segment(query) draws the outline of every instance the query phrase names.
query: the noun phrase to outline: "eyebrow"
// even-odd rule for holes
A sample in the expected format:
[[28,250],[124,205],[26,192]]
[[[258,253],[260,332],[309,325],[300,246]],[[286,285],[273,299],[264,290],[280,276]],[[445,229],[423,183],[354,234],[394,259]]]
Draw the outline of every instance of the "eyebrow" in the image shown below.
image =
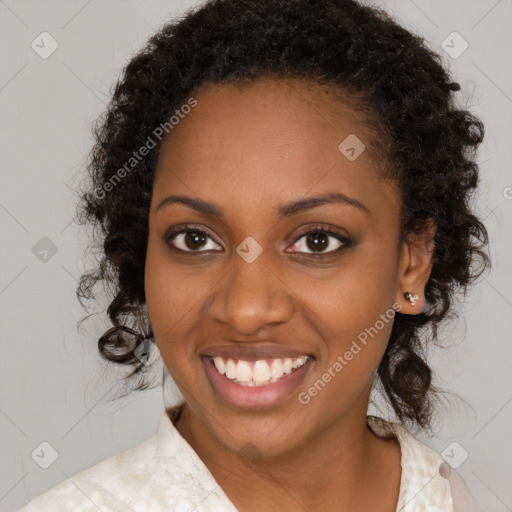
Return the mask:
[[[347,204],[359,209],[369,212],[369,209],[359,201],[339,192],[335,192],[322,195],[305,198],[279,205],[277,208],[277,213],[280,218],[290,217],[299,213],[325,204],[334,203]],[[172,195],[163,199],[156,208],[156,212],[165,206],[177,203],[183,204],[195,210],[200,213],[210,216],[215,216],[224,220],[225,216],[220,206],[212,202],[186,196]]]

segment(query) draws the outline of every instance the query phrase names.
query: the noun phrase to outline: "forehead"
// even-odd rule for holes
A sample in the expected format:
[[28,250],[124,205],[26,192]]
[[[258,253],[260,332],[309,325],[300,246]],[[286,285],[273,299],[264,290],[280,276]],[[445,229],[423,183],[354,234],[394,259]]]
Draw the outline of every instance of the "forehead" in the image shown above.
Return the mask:
[[[194,95],[197,104],[164,139],[160,152],[155,179],[154,196],[155,202],[168,193],[186,193],[203,197],[227,197],[236,203],[236,197],[242,197],[245,205],[253,199],[257,204],[263,198],[281,200],[293,199],[311,192],[323,192],[335,189],[353,197],[374,196],[377,202],[390,192],[379,179],[377,151],[366,118],[353,108],[350,102],[343,101],[318,84],[297,80],[261,79],[245,83],[208,84]],[[356,150],[364,149],[356,159],[349,159],[339,146],[346,140],[357,145]]]

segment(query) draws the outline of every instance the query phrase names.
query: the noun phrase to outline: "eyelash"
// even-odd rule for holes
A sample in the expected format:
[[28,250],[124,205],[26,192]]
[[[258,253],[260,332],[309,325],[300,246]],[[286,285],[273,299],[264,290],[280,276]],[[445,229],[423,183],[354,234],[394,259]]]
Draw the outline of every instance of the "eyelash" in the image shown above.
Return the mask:
[[[316,257],[326,256],[341,252],[342,250],[352,246],[352,241],[342,235],[331,230],[327,226],[319,225],[300,233],[292,244],[293,247],[303,237],[311,234],[320,233],[336,238],[342,245],[334,250],[323,252],[297,252],[299,254]],[[165,237],[165,242],[173,249],[177,251],[190,254],[199,253],[205,253],[209,251],[201,250],[195,251],[189,250],[187,251],[176,247],[170,242],[180,234],[194,233],[206,236],[216,243],[213,239],[207,232],[192,225],[185,225],[185,227],[170,233]],[[213,251],[217,253],[221,251]]]

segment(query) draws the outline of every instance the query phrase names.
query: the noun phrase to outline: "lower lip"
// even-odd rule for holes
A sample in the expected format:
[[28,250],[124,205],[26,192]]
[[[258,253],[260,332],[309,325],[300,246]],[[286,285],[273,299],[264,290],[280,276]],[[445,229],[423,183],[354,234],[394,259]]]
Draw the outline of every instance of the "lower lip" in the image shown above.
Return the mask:
[[304,378],[312,363],[313,359],[309,358],[305,364],[293,372],[284,376],[277,382],[261,386],[248,387],[237,384],[218,372],[215,368],[212,357],[204,356],[203,363],[206,369],[206,373],[214,389],[226,402],[235,407],[250,410],[259,410],[277,406],[283,401],[300,385]]

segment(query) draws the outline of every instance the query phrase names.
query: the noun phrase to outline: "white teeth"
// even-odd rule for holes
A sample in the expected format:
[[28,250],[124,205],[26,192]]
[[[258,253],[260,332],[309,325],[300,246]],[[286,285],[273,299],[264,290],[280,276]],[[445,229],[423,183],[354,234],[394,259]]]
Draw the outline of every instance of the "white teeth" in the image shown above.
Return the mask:
[[[300,357],[295,359],[294,361],[294,368],[297,368],[303,366],[306,362],[308,358],[307,356],[302,356]],[[297,366],[295,366],[296,363]]]
[[254,387],[255,385],[256,384],[252,381],[246,381],[248,382],[243,381],[239,381],[238,384],[242,386]]
[[252,378],[255,383],[261,383],[265,382],[269,380],[271,375],[270,373],[270,369],[266,361],[259,360],[254,363],[252,370]]
[[280,378],[283,374],[283,364],[281,359],[274,359],[271,365],[270,369],[271,377],[275,379],[276,379]]
[[236,376],[237,366],[233,360],[232,359],[228,359],[225,368],[225,374],[228,379],[235,379]]
[[240,360],[236,361],[230,358],[226,360],[219,356],[213,357],[214,364],[218,372],[225,375],[228,379],[233,380],[239,385],[252,387],[265,385],[277,382],[284,374],[290,374],[294,369],[298,369],[307,362],[308,356],[305,355],[295,358],[273,359],[270,365],[264,360],[259,360],[255,361],[252,367],[248,361]]
[[223,358],[218,356],[213,358],[214,363],[216,368],[219,372],[220,374],[224,374],[226,370],[226,367]]
[[236,372],[236,380],[240,382],[247,382],[251,380],[252,380],[252,373],[250,365],[247,361],[240,360],[237,365]]

